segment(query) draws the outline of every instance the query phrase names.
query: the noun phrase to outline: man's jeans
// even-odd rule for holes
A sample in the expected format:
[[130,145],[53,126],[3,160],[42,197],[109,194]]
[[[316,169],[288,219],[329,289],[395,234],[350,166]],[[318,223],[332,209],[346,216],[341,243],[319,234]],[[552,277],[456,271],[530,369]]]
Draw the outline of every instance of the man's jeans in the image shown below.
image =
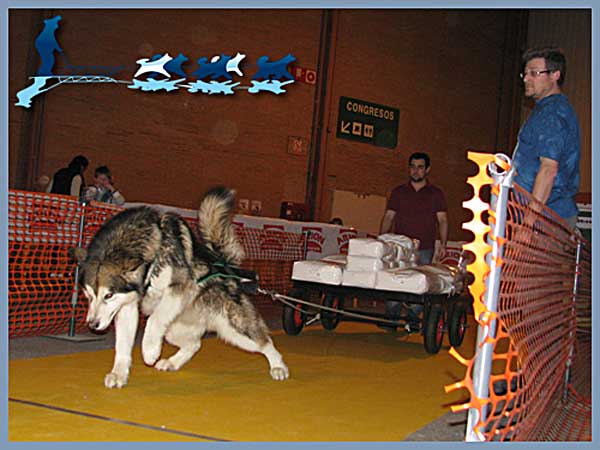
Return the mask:
[[572,229],[576,228],[578,216],[576,215],[568,218],[564,218],[565,221],[569,224]]
[[[400,317],[403,302],[392,300],[385,300],[385,308],[386,316],[391,319],[396,320]],[[423,306],[419,304],[411,304],[405,303],[409,322],[418,323],[419,321],[419,314],[423,311]],[[434,249],[428,249],[424,250],[419,250],[419,265],[431,264],[433,259]]]

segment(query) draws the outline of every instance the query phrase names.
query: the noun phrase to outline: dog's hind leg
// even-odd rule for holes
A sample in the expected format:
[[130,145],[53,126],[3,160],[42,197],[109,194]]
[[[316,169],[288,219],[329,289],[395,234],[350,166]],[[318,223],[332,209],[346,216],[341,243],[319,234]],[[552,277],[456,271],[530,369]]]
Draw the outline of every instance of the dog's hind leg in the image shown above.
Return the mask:
[[173,345],[180,347],[178,351],[168,359],[162,359],[157,362],[154,367],[158,370],[165,371],[174,371],[178,370],[194,356],[201,349],[201,339],[205,329],[200,329],[196,326],[175,321],[169,328],[165,336],[166,340]]
[[218,335],[224,340],[244,350],[251,352],[255,352],[263,354],[268,360],[270,367],[270,375],[275,380],[286,380],[289,376],[289,370],[282,357],[275,347],[270,337],[266,334],[259,332],[256,338],[249,337],[257,333],[257,330],[247,331],[241,332],[234,328],[230,322],[226,321],[220,324],[217,328]]
[[191,281],[170,286],[166,291],[165,294],[152,313],[149,317],[147,321],[142,342],[142,354],[144,361],[147,365],[153,366],[158,359],[161,353],[163,339],[169,327],[185,308],[193,300],[197,293],[197,286]]
[[115,318],[115,355],[114,364],[111,372],[105,376],[104,383],[107,388],[120,388],[127,384],[132,358],[132,351],[139,320],[138,304],[134,302],[125,305],[120,309]]

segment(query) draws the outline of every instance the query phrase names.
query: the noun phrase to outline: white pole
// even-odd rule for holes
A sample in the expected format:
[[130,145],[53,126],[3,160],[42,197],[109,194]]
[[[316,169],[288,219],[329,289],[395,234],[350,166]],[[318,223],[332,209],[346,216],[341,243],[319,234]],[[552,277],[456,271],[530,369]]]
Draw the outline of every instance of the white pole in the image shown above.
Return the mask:
[[[486,289],[484,297],[484,302],[488,311],[497,312],[501,270],[497,262],[502,256],[502,248],[499,244],[497,238],[504,238],[505,234],[507,205],[509,192],[515,172],[512,168],[507,172],[502,170],[494,163],[489,163],[488,169],[494,181],[494,185],[499,185],[499,192],[498,196],[492,194],[490,209],[495,212],[496,222],[491,232],[496,239],[492,240],[488,235],[488,242],[493,250],[485,257],[490,270],[486,283]],[[483,343],[486,337],[496,338],[497,322],[493,321],[487,326],[479,326],[477,336],[477,346],[479,350],[475,358],[473,373],[473,387],[475,394],[478,398],[489,398],[489,383],[491,372],[493,348],[493,344],[489,342]],[[476,430],[475,426],[480,420],[484,420],[487,415],[487,409],[485,405],[481,408],[482,419],[479,415],[480,411],[476,408],[470,408],[468,412],[465,441],[472,442],[479,442],[483,440],[483,430]],[[510,158],[502,154],[494,155],[510,164]]]

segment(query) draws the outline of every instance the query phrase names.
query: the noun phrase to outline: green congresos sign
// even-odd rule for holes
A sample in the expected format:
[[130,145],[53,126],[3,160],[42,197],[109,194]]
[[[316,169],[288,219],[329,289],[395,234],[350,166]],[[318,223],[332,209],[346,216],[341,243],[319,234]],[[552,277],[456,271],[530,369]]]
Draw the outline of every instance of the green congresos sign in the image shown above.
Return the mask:
[[382,147],[391,148],[395,148],[397,144],[397,139],[399,119],[399,109],[346,97],[340,97],[340,101],[337,128],[337,137],[371,144]]

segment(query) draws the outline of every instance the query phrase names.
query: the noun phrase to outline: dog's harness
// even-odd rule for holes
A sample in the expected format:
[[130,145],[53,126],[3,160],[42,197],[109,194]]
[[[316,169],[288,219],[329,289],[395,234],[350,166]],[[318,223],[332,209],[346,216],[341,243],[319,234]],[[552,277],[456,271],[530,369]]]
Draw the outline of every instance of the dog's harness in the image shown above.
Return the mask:
[[234,265],[228,263],[225,258],[205,246],[204,250],[215,260],[207,263],[209,272],[195,281],[198,285],[203,286],[214,279],[230,279],[235,281],[241,291],[249,295],[257,294],[258,288],[258,274],[254,271],[246,270]]

